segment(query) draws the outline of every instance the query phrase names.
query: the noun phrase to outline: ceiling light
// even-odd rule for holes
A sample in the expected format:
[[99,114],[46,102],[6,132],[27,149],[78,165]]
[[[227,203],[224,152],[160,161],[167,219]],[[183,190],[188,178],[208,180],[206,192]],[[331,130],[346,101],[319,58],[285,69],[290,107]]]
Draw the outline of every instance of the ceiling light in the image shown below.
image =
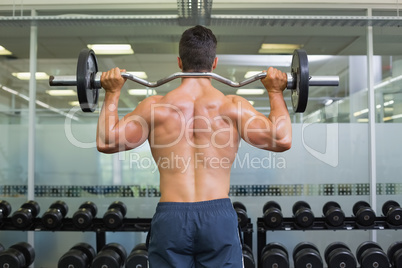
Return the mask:
[[[15,77],[16,77],[21,80],[30,80],[31,74],[30,72],[15,72],[11,74]],[[47,80],[49,79],[49,75],[44,72],[38,72],[35,74],[36,80]]]
[[267,91],[264,89],[238,89],[236,92],[237,95],[261,95],[265,93]]
[[145,79],[149,78],[148,77],[146,73],[145,72],[133,71],[135,72],[129,71],[131,72],[126,72],[140,78]]
[[0,46],[0,55],[12,55],[12,53],[8,50],[2,46]]
[[301,45],[297,44],[269,44],[265,43],[261,45],[259,52],[260,53],[264,53],[283,54],[292,54],[295,49],[297,49],[301,48]]
[[333,103],[333,99],[327,99],[324,104],[326,106],[328,106]]
[[153,89],[131,89],[129,91],[128,89],[128,93],[131,95],[140,96],[145,96],[156,95],[156,91]]
[[89,44],[86,46],[90,49],[94,50],[95,53],[101,55],[113,55],[130,54],[134,54],[134,50],[132,48],[130,44]]
[[246,79],[256,75],[262,72],[260,71],[249,71],[244,75],[244,79],[245,77]]
[[249,100],[249,103],[253,106],[255,103],[255,101]]
[[77,93],[73,90],[70,89],[66,90],[61,90],[57,89],[59,90],[47,90],[46,93],[52,96],[77,96]]

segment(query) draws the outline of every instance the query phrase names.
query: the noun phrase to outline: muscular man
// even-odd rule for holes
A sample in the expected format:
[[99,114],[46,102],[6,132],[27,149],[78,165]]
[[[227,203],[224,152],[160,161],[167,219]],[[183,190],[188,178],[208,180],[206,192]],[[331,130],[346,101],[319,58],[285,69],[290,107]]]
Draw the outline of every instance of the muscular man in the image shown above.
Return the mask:
[[[209,78],[183,78],[180,86],[163,96],[152,96],[145,99],[130,113],[119,120],[117,110],[120,92],[126,80],[119,75],[123,70],[116,68],[102,74],[101,83],[106,92],[104,102],[98,122],[97,137],[97,144],[99,152],[112,153],[136,148],[148,139],[153,157],[159,165],[161,198],[152,221],[150,234],[149,255],[150,266],[154,268],[173,267],[242,267],[242,255],[237,226],[237,217],[228,196],[230,184],[230,173],[241,139],[258,148],[278,152],[288,150],[291,145],[292,135],[290,118],[283,96],[283,91],[287,84],[287,75],[271,67],[262,82],[268,92],[271,111],[267,117],[256,111],[246,99],[235,95],[226,96],[213,87]],[[218,60],[216,56],[216,38],[210,30],[200,25],[184,31],[180,42],[178,64],[182,72],[209,72],[216,68]]]

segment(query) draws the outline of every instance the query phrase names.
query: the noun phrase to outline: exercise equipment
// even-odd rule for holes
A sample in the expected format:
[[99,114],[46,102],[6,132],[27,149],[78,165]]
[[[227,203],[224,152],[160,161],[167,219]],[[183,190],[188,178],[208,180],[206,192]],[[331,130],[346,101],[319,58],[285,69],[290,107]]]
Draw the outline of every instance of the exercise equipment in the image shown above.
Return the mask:
[[11,218],[14,226],[20,229],[24,229],[30,226],[33,222],[34,218],[39,214],[40,210],[39,204],[35,201],[31,200],[22,204],[20,208],[12,214]]
[[145,243],[142,243],[138,244],[134,247],[129,255],[126,260],[126,264],[125,267],[130,268],[128,267],[141,268],[147,268],[148,266],[148,251]]
[[269,201],[264,204],[263,209],[263,217],[264,223],[267,227],[271,228],[275,228],[280,227],[283,221],[283,215],[281,209],[281,207],[277,202],[273,201]]
[[1,200],[0,203],[0,222],[4,219],[8,217],[10,215],[12,208],[11,210],[11,205],[9,204],[10,203],[4,200]]
[[5,268],[26,268],[31,265],[34,261],[35,257],[35,251],[33,247],[29,244],[25,242],[21,242],[11,246],[6,250],[0,252],[0,267]]
[[402,241],[397,241],[390,245],[387,251],[387,255],[390,262],[393,268],[402,268]]
[[61,225],[62,221],[68,212],[68,207],[66,203],[64,201],[58,200],[50,205],[48,209],[46,211],[42,216],[42,223],[46,229],[53,229]]
[[374,224],[376,216],[375,213],[371,207],[370,204],[364,201],[359,201],[354,204],[354,205],[352,209],[354,214],[356,218],[356,222],[362,226],[370,226]]
[[90,245],[86,243],[79,243],[75,245],[60,258],[58,262],[58,268],[88,268],[90,267],[92,262],[96,255],[94,248]]
[[233,206],[237,214],[238,218],[238,220],[240,227],[244,227],[247,225],[248,221],[248,217],[246,208],[244,204],[240,202],[233,202]]
[[314,221],[314,215],[309,204],[307,202],[303,201],[298,201],[293,205],[292,209],[296,222],[297,225],[303,228],[307,228],[312,226]]
[[255,262],[252,250],[248,245],[244,244],[242,246],[242,254],[243,258],[244,268],[255,268]]
[[96,204],[90,201],[87,201],[82,204],[81,204],[79,208],[74,214],[72,218],[73,222],[74,225],[79,229],[85,229],[91,226],[92,222],[95,217],[97,213],[97,208]]
[[280,243],[276,242],[271,242],[264,246],[261,253],[261,268],[269,268],[273,267],[278,268],[289,268],[289,259],[288,252],[285,246]]
[[338,203],[333,201],[330,201],[323,205],[323,213],[325,217],[326,222],[331,226],[337,227],[342,225],[343,224],[345,219],[345,215],[343,211]]
[[106,245],[105,245],[93,260],[91,268],[119,268],[123,267],[124,264],[126,260],[127,255],[126,251],[123,246],[117,243],[110,243]]
[[119,201],[115,201],[109,206],[103,217],[103,221],[106,227],[110,229],[115,229],[121,226],[123,223],[124,216],[126,215],[127,209],[126,205],[123,202]]
[[[93,50],[84,49],[80,52],[77,63],[77,69],[76,76],[49,76],[49,86],[76,86],[77,90],[78,98],[81,108],[85,112],[94,112],[97,106],[99,93],[101,86],[100,78],[101,74],[98,70],[98,65],[96,56]],[[291,73],[287,74],[288,79],[287,88],[291,90],[291,99],[294,112],[304,112],[306,108],[308,99],[309,86],[339,86],[339,77],[333,76],[309,77],[308,57],[305,51],[299,49],[294,51],[291,66]],[[230,86],[236,88],[244,86],[265,77],[266,73],[262,72],[245,80],[238,83],[213,73],[184,73],[180,72],[161,79],[156,82],[150,82],[128,73],[122,73],[121,75],[129,80],[133,81],[150,88],[157,87],[178,78],[193,77],[204,77],[213,79]]]
[[348,246],[345,244],[341,242],[334,242],[329,245],[326,248],[324,252],[324,258],[328,266],[328,268],[356,268],[357,266],[357,261],[355,257]]
[[390,224],[396,226],[402,225],[402,208],[401,208],[399,203],[393,200],[389,200],[383,204],[382,209],[383,214],[386,218],[386,221]]
[[367,241],[362,243],[361,243],[356,250],[356,257],[359,263],[361,268],[379,268],[386,267],[388,268],[390,264],[387,256],[378,243],[371,241]]
[[302,242],[298,244],[294,247],[293,253],[294,267],[297,268],[323,268],[323,261],[318,249],[313,243],[309,242]]

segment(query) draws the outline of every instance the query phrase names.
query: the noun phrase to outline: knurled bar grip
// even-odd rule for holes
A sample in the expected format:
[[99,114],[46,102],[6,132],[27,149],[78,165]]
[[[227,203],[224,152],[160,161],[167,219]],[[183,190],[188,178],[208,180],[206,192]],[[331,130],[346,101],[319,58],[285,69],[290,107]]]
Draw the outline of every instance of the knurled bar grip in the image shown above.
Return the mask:
[[[264,71],[248,78],[240,82],[235,82],[228,79],[217,74],[209,72],[201,73],[188,72],[188,73],[181,72],[177,72],[167,77],[161,79],[155,82],[150,82],[129,73],[121,73],[122,77],[124,77],[130,80],[150,88],[158,87],[162,85],[178,78],[188,78],[192,77],[205,78],[210,78],[232,87],[239,88],[256,81],[262,79],[267,75]],[[309,76],[309,86],[339,86],[339,76]],[[50,86],[76,86],[77,84],[76,76],[50,76],[49,81]],[[296,84],[293,77],[291,73],[287,73],[287,89],[296,89]],[[101,88],[100,75],[101,77],[102,72],[97,72],[93,81],[94,84],[92,88]]]

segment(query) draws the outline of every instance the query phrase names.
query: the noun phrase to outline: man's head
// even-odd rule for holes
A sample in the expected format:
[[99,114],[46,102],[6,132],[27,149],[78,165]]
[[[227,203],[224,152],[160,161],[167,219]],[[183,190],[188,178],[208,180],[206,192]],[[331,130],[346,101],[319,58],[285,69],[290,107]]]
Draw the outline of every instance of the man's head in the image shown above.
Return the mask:
[[179,57],[180,55],[179,63],[181,69],[182,67],[183,72],[209,72],[216,67],[216,51],[217,41],[215,36],[210,29],[198,25],[185,31],[182,35],[179,46]]

